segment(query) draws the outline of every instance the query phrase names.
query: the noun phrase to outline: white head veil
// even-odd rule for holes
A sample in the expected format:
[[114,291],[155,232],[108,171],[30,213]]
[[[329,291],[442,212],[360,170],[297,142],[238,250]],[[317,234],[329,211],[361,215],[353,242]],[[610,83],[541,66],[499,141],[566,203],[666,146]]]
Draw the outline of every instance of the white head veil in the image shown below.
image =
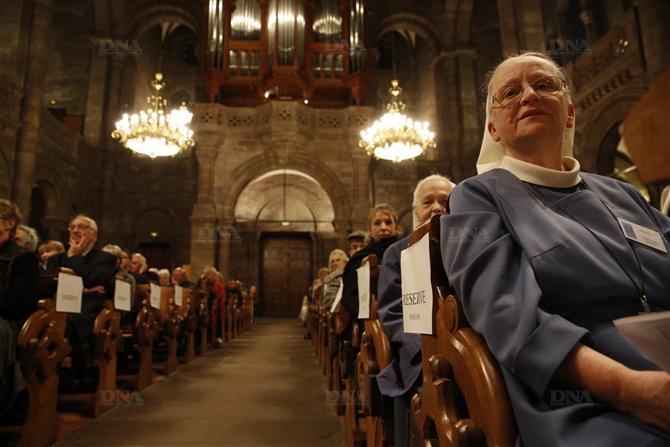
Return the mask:
[[[499,167],[506,153],[501,143],[493,140],[488,130],[488,124],[491,120],[492,98],[492,94],[487,85],[486,114],[486,119],[483,138],[479,156],[476,166],[478,175],[495,168]],[[561,151],[563,156],[572,158],[573,154],[574,132],[575,126],[573,121],[573,126],[564,128],[561,145]],[[568,96],[563,112],[563,122],[567,121],[568,113],[568,105],[570,101]],[[545,61],[551,63],[545,59],[531,54],[522,55],[514,57],[534,57]]]

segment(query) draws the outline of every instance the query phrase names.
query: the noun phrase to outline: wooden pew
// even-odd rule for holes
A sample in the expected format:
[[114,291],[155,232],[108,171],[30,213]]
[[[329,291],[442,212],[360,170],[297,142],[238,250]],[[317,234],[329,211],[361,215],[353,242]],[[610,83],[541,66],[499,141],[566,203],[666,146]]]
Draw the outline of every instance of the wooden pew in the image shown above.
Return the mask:
[[200,289],[195,292],[193,296],[193,303],[198,319],[198,323],[196,331],[197,345],[199,355],[204,356],[208,351],[208,331],[211,331],[210,325],[211,325],[207,300],[207,293]]
[[225,310],[223,320],[220,322],[222,326],[222,333],[225,333],[224,338],[226,340],[232,340],[236,336],[234,328],[235,324],[235,299],[227,294],[224,304],[224,308]]
[[470,327],[462,310],[459,299],[450,293],[441,258],[439,216],[431,219],[431,224],[418,229],[412,236],[411,244],[415,243],[428,231],[430,242],[431,274],[434,298],[434,335],[422,335],[423,389],[421,395],[417,394],[413,397],[411,405],[412,418],[420,439],[411,444],[450,446],[514,446],[516,438],[516,425],[509,400],[499,368],[482,337]]
[[[218,300],[219,299],[215,298],[209,307],[208,313],[209,317],[208,331],[209,335],[209,345],[212,349],[216,347],[216,341],[218,329],[218,325],[219,305]],[[222,335],[227,341],[225,326],[225,321],[221,321],[222,329],[221,327]],[[205,303],[208,307],[208,297],[205,297]],[[225,310],[226,301],[224,301],[223,305]]]
[[343,386],[344,390],[343,395],[345,441],[347,446],[351,447],[366,441],[366,432],[365,419],[359,412],[358,389],[356,369],[356,360],[360,347],[361,337],[359,325],[354,322],[352,329],[351,338],[342,342],[342,348],[341,352],[342,362],[341,367]]
[[357,357],[357,375],[358,397],[360,401],[360,413],[366,417],[365,432],[368,447],[376,447],[386,445],[392,430],[385,426],[383,419],[384,411],[392,411],[393,403],[391,399],[381,395],[377,384],[376,377],[391,361],[391,349],[390,340],[383,327],[377,315],[377,288],[380,270],[380,260],[374,255],[370,255],[364,261],[370,264],[370,318],[364,321],[364,331],[361,338],[361,344],[359,353]]
[[158,338],[154,340],[154,348],[160,348],[164,351],[165,357],[165,361],[159,367],[164,375],[170,375],[178,368],[177,347],[177,339],[180,329],[179,320],[177,314],[177,309],[174,303],[174,289],[171,287],[160,287],[160,301],[157,308],[155,303],[152,304],[152,309],[159,328]]
[[3,431],[18,431],[18,436],[15,440],[18,447],[45,447],[55,442],[58,429],[57,400],[59,377],[58,368],[64,364],[71,350],[68,340],[64,338],[66,323],[66,313],[55,312],[55,299],[43,299],[38,303],[37,310],[31,314],[22,327],[17,338],[17,356],[24,379],[27,383],[28,401],[27,411],[20,427],[3,427]]
[[182,303],[177,309],[177,318],[179,319],[182,330],[181,335],[184,339],[184,344],[183,361],[187,364],[191,362],[195,357],[195,334],[197,327],[197,316],[193,298],[194,294],[194,290],[191,288],[184,288],[182,294]]
[[105,300],[105,306],[95,319],[93,328],[95,365],[98,373],[98,383],[94,392],[88,392],[69,394],[60,394],[57,399],[60,406],[82,406],[86,407],[91,417],[96,417],[118,404],[116,383],[117,375],[117,356],[118,346],[121,339],[120,328],[120,313],[114,309],[112,300]]
[[144,284],[135,286],[135,301],[139,304],[139,308],[133,321],[131,326],[122,328],[121,334],[124,341],[124,350],[136,351],[139,358],[138,369],[136,373],[129,374],[125,372],[117,377],[120,383],[127,384],[129,382],[131,387],[141,390],[152,384],[153,380],[152,364],[153,362],[153,342],[158,332],[158,323],[155,318],[155,313],[151,310],[149,285]]

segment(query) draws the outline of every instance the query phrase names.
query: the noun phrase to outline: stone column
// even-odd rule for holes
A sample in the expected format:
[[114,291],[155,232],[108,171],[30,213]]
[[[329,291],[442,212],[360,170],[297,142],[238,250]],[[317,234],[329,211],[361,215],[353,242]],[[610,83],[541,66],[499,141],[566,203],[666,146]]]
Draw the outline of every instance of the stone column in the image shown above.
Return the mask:
[[535,0],[498,0],[498,9],[500,20],[500,28],[503,53],[513,54],[523,50],[528,50],[543,51],[545,48],[541,4]]
[[30,205],[31,193],[35,175],[35,164],[43,106],[44,88],[51,36],[52,20],[52,0],[35,0],[31,35],[29,47],[21,115],[21,128],[18,140],[15,164],[15,172],[12,192],[12,196],[27,220],[30,213]]
[[91,63],[90,67],[85,119],[84,126],[84,140],[97,147],[102,147],[104,142],[103,133],[105,129],[104,123],[105,109],[105,98],[108,68],[108,56],[101,53],[101,41],[106,41],[107,39],[96,37],[92,39]]
[[[216,229],[216,220],[214,217],[202,216],[190,216],[191,230],[190,262],[193,278],[197,278],[206,266],[213,266],[215,263]],[[203,212],[205,207],[201,205],[199,212]],[[213,206],[211,212],[213,215]],[[196,205],[197,209],[200,205]]]
[[666,1],[650,0],[634,0],[638,10],[639,28],[642,39],[644,51],[644,55],[650,82],[653,83],[657,76],[670,66],[670,22],[670,2]]
[[[208,144],[208,138],[204,134],[200,136],[202,142],[197,150],[199,168],[197,201],[190,219],[191,225],[191,235],[190,260],[193,276],[200,275],[204,267],[215,264],[215,257],[221,254],[216,254],[217,230],[217,219],[214,201],[212,196],[213,186],[213,171],[217,144]],[[210,139],[216,142],[216,137]]]
[[[111,59],[111,72],[108,93],[107,111],[104,122],[107,124],[102,127],[103,137],[102,142],[112,143],[111,132],[114,128],[114,124],[121,117],[123,94],[122,95],[123,83],[123,75],[127,60],[127,55],[120,53],[113,53]],[[145,104],[141,104],[142,109]]]
[[333,221],[333,225],[335,230],[337,241],[337,247],[342,249],[346,249],[346,242],[347,237],[350,233],[350,221],[346,219],[337,219]]
[[231,270],[230,266],[231,260],[231,249],[230,245],[235,242],[232,240],[240,234],[236,235],[232,230],[234,221],[230,220],[219,221],[218,229],[219,243],[219,250],[217,254],[219,262],[219,270],[225,280],[226,279],[230,278]]
[[456,56],[458,60],[459,87],[462,122],[462,140],[461,175],[464,177],[475,174],[475,166],[482,139],[483,126],[480,122],[479,108],[480,102],[476,80],[475,49],[456,49]]
[[438,126],[435,133],[440,137],[437,142],[440,149],[440,158],[447,161],[450,174],[457,180],[462,179],[460,163],[462,156],[462,137],[463,131],[462,127],[459,86],[458,79],[459,73],[457,55],[453,52],[445,52],[440,54],[434,59],[432,68],[435,73],[437,105]]

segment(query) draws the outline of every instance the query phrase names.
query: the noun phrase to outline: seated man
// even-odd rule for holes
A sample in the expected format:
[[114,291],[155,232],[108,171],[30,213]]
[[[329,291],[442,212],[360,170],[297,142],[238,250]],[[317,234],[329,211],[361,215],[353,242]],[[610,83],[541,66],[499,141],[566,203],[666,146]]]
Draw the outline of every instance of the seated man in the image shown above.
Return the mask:
[[366,236],[367,236],[366,232],[359,230],[352,233],[348,235],[347,240],[347,244],[346,251],[349,258],[362,249],[365,245]]
[[136,284],[150,284],[150,278],[146,274],[148,267],[146,259],[142,254],[138,253],[133,253],[128,264],[129,268],[129,272],[135,277]]
[[[66,334],[73,348],[73,371],[78,381],[84,378],[93,353],[92,329],[96,317],[103,308],[105,299],[110,291],[114,281],[118,258],[95,247],[98,235],[98,228],[96,222],[88,216],[78,215],[71,222],[68,228],[69,232],[69,246],[67,251],[53,256],[49,258],[49,270],[56,273],[61,266],[72,269],[76,275],[82,277],[84,289],[82,300],[81,314],[68,315]],[[68,388],[68,384],[64,384],[64,388]]]
[[330,309],[336,297],[339,290],[344,269],[349,258],[343,250],[339,249],[335,249],[330,252],[329,259],[329,265],[331,273],[328,274],[323,280],[325,287],[323,298],[323,305],[328,309]]
[[173,271],[171,280],[173,285],[177,285],[184,288],[189,288],[193,286],[193,283],[190,282],[188,276],[187,271],[180,267],[176,267]]
[[[403,312],[401,300],[402,290],[400,265],[401,251],[408,247],[410,235],[390,246],[383,256],[378,288],[379,298],[378,316],[391,340],[393,356],[391,363],[378,375],[378,382],[381,393],[394,398],[394,425],[395,445],[405,445],[406,416],[410,400],[421,384],[421,338],[419,334],[405,333],[403,329]],[[445,213],[447,200],[452,188],[451,182],[445,177],[438,175],[432,175],[419,181],[414,192],[413,207],[413,223],[414,229],[428,222],[433,215],[441,215]]]

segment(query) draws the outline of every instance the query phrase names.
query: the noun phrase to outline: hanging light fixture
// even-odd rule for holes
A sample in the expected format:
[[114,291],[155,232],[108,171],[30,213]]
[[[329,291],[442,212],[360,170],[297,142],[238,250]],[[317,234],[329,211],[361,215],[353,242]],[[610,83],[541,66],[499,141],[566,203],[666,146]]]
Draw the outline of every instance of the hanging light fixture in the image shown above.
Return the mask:
[[361,131],[359,144],[361,148],[365,149],[368,155],[381,159],[398,162],[415,158],[424,153],[427,149],[435,147],[435,134],[431,131],[427,122],[419,122],[408,117],[404,112],[406,105],[400,98],[402,90],[397,79],[393,79],[389,90],[390,100],[386,107],[387,111],[381,118],[377,120],[368,128]]
[[159,58],[159,70],[151,84],[155,92],[147,98],[148,108],[132,115],[124,113],[120,120],[116,122],[115,129],[110,135],[132,151],[153,158],[158,157],[173,156],[184,150],[194,146],[193,133],[189,126],[193,115],[183,102],[179,108],[166,112],[168,102],[163,96],[166,84],[160,71],[165,40],[168,34],[174,29],[173,24],[164,21],[161,25],[161,52]]
[[116,128],[112,133],[112,137],[134,152],[154,158],[156,157],[173,156],[186,149],[194,146],[193,131],[188,127],[192,118],[192,114],[183,102],[179,109],[174,109],[166,114],[167,101],[162,95],[161,91],[165,89],[166,84],[163,80],[163,73],[156,73],[154,80],[150,83],[156,92],[147,99],[150,108],[131,115],[123,114],[122,118],[116,123]]

